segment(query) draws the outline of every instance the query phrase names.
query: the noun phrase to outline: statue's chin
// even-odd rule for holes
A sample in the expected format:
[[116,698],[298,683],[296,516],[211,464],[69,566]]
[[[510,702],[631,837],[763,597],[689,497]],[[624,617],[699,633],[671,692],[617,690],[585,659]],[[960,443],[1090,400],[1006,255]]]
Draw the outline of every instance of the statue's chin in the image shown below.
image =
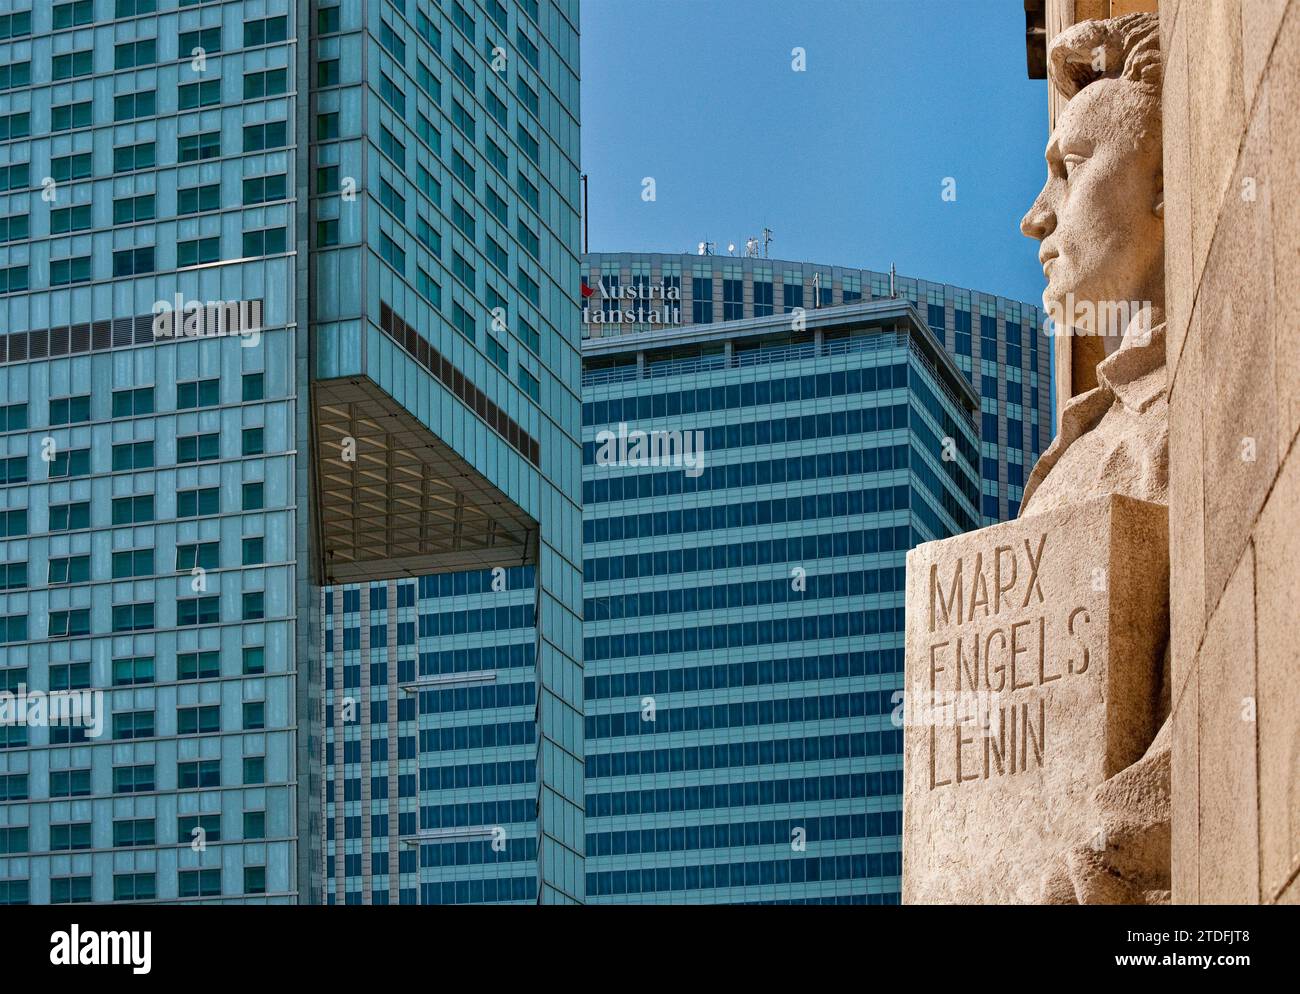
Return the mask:
[[1051,320],[1056,330],[1071,326],[1072,319],[1077,320],[1077,316],[1070,313],[1070,309],[1066,302],[1073,299],[1060,292],[1050,283],[1042,295],[1042,300],[1046,318]]
[[1093,335],[1097,310],[1096,298],[1087,291],[1081,292],[1073,286],[1063,287],[1050,281],[1042,297],[1046,318],[1051,320],[1059,334],[1063,330],[1072,335]]

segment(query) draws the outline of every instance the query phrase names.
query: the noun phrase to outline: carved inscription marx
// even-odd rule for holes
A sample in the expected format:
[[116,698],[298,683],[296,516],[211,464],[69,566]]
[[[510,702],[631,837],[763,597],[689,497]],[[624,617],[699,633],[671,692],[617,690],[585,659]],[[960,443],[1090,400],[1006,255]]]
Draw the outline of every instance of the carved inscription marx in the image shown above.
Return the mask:
[[1065,844],[1085,844],[1099,824],[1093,796],[1098,784],[1136,759],[1150,739],[1150,717],[1159,686],[1163,636],[1147,622],[1150,603],[1167,597],[1161,556],[1166,556],[1167,510],[1162,506],[1110,495],[917,547],[908,555],[904,724],[904,902],[1036,902],[1049,858]]

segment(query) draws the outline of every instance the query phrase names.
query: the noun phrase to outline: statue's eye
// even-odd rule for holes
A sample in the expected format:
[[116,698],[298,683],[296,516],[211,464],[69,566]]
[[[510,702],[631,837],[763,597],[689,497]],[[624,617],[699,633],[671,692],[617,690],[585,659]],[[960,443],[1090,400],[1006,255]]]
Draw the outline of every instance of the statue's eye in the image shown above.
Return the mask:
[[1075,154],[1068,154],[1063,157],[1063,161],[1067,177],[1080,165],[1087,159],[1084,156]]

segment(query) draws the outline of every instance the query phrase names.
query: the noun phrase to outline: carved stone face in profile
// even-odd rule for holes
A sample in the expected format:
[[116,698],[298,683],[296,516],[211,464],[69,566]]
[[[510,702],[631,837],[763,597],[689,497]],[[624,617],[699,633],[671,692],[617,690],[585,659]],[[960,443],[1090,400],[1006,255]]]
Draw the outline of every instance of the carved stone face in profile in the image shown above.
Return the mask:
[[1086,338],[1083,347],[1095,353],[1094,363],[1116,349],[1124,328],[1107,319],[1118,314],[1117,305],[1152,306],[1152,322],[1163,320],[1164,292],[1163,194],[1158,23],[1150,15],[1136,14],[1112,20],[1081,22],[1059,35],[1048,52],[1051,83],[1071,98],[1060,115],[1046,150],[1048,180],[1020,224],[1024,234],[1040,241],[1039,259],[1049,282],[1043,294],[1044,306],[1057,325]]

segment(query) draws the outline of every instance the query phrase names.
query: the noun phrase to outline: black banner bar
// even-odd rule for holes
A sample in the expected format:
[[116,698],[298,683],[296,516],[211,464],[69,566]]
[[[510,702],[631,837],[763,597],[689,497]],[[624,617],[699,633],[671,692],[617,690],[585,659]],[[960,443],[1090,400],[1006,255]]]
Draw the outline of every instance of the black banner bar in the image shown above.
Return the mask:
[[1073,981],[1099,976],[1147,975],[1179,980],[1196,973],[1228,983],[1256,970],[1282,975],[1291,966],[1300,918],[1295,908],[1206,906],[1057,908],[999,907],[866,907],[588,906],[584,908],[498,907],[194,907],[92,905],[6,908],[0,916],[7,983],[28,977],[77,983],[100,976],[117,984],[193,981],[203,984],[275,980],[374,983],[394,970],[426,973],[430,983],[499,982],[503,975],[537,971],[536,981],[587,987],[595,977],[668,971],[698,981],[715,975],[729,984],[749,976],[766,987],[779,980],[821,985],[842,969],[859,974],[854,982],[931,983],[939,976],[967,978],[1047,975]]

